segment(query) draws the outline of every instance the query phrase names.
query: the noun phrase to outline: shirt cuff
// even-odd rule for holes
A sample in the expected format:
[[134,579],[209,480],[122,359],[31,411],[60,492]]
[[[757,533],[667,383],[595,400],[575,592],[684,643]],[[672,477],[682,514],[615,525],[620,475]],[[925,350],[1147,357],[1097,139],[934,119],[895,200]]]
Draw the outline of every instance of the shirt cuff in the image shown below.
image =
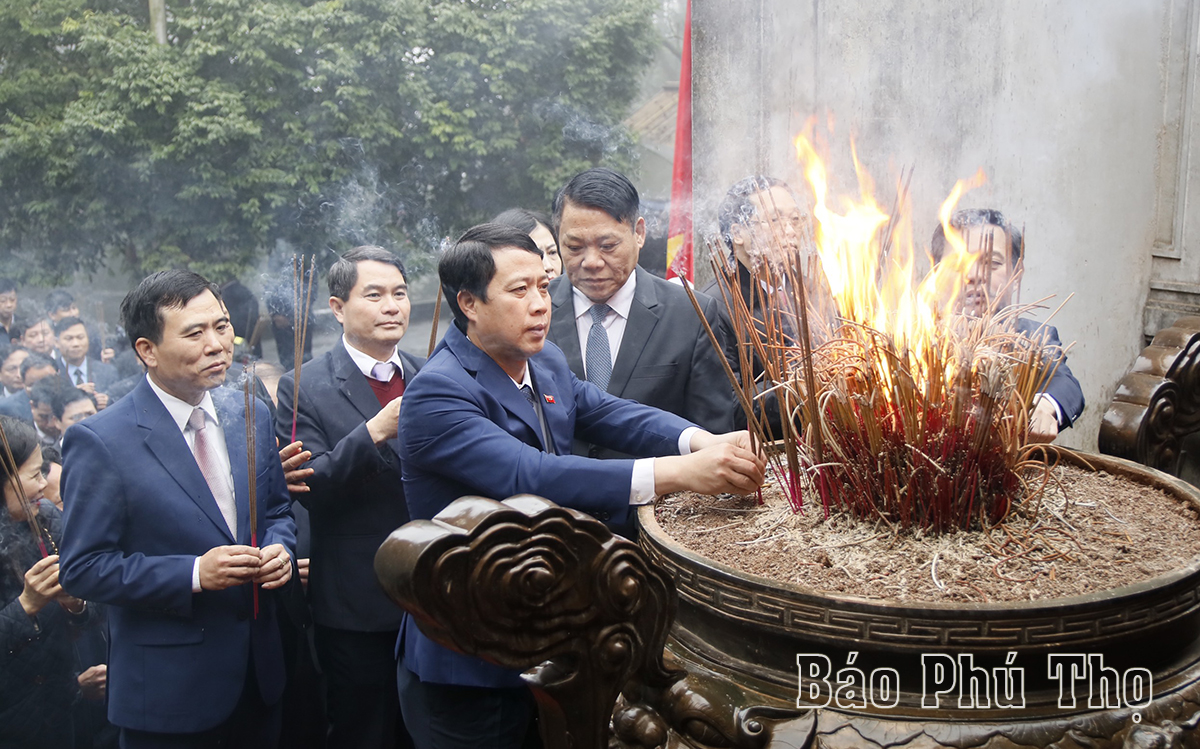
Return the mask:
[[657,496],[654,491],[654,458],[643,458],[634,460],[631,484],[630,499],[630,505],[639,506],[653,503]]
[[681,432],[678,442],[678,450],[680,455],[687,455],[691,454],[690,442],[695,433],[702,431],[699,427],[688,427]]
[[200,557],[196,557],[194,562],[192,574],[192,592],[197,593],[202,592],[202,589],[200,581]]
[[1040,393],[1038,396],[1039,399],[1043,399],[1049,402],[1054,407],[1057,423],[1061,429],[1064,425],[1064,421],[1062,408],[1053,397],[1046,393]]

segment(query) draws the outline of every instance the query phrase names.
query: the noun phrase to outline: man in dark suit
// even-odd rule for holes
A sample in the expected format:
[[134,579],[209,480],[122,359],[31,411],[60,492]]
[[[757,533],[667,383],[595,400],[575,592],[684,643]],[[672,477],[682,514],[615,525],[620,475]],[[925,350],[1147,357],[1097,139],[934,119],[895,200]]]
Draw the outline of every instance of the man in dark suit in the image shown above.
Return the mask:
[[[732,430],[736,400],[720,359],[684,289],[636,267],[646,233],[645,221],[639,214],[639,198],[635,187],[621,173],[598,167],[574,176],[554,199],[554,217],[566,274],[550,285],[553,308],[548,339],[562,349],[576,377],[593,382],[608,393],[668,411],[718,434]],[[716,301],[704,295],[697,295],[709,325],[717,330],[720,312]],[[579,443],[575,453],[595,457],[620,457],[593,444]]]
[[62,360],[63,366],[60,372],[62,378],[67,384],[84,390],[95,397],[99,408],[103,410],[108,404],[107,389],[119,379],[116,368],[89,356],[90,342],[90,335],[83,321],[77,317],[63,317],[54,324],[54,330]]
[[[1023,239],[1021,231],[995,209],[964,209],[955,212],[950,221],[951,228],[960,232],[967,252],[982,256],[972,266],[957,302],[963,314],[979,317],[987,311],[1000,312],[1011,304],[1023,273]],[[1085,401],[1080,384],[1067,365],[1057,328],[1026,318],[1018,318],[1015,325],[1016,331],[1039,343],[1057,363],[1054,374],[1043,386],[1030,416],[1030,439],[1041,442],[1052,442],[1062,429],[1070,428],[1083,412]],[[935,230],[931,244],[931,253],[935,262],[940,262],[948,249],[944,228],[940,223]]]
[[[499,499],[528,492],[618,523],[626,519],[632,505],[652,502],[657,495],[686,489],[709,493],[753,491],[762,482],[763,459],[750,450],[747,432],[714,435],[673,414],[616,397],[573,375],[559,347],[545,344],[550,312],[547,277],[539,250],[526,233],[500,224],[486,224],[469,229],[439,261],[439,281],[456,318],[437,351],[411,384],[401,413],[400,440],[406,499],[413,518],[430,518],[461,495],[481,495]],[[443,648],[422,635],[411,618],[406,618],[400,646],[404,655],[397,668],[402,710],[419,747],[519,747],[528,726],[531,699],[516,673]],[[641,460],[598,460],[570,454],[569,444],[575,436],[636,456]]]
[[11,416],[33,425],[35,424],[30,398],[31,388],[44,379],[55,376],[58,370],[58,364],[47,357],[37,354],[29,354],[22,363],[20,367],[20,375],[24,385],[24,389],[0,400],[0,414]]
[[14,316],[18,301],[18,286],[11,278],[0,277],[0,331],[3,335],[6,342],[11,341],[11,334],[14,323]]
[[328,271],[329,305],[343,328],[343,339],[324,355],[303,365],[293,433],[294,372],[279,380],[276,431],[282,444],[299,441],[313,456],[306,466],[314,471],[306,481],[310,491],[294,495],[310,513],[312,533],[309,587],[318,656],[327,680],[330,748],[410,746],[400,717],[394,680],[394,647],[403,613],[385,596],[375,577],[373,562],[376,551],[391,531],[409,521],[395,441],[402,393],[424,361],[398,351],[397,345],[407,330],[410,307],[405,271],[399,258],[379,247],[359,247],[344,254]]
[[[165,271],[148,276],[122,303],[122,321],[148,371],[148,378],[118,404],[66,430],[62,491],[66,512],[61,553],[61,584],[84,599],[108,604],[111,639],[107,688],[110,720],[121,729],[121,747],[272,747],[278,738],[278,702],[285,683],[273,592],[290,580],[295,533],[285,482],[266,406],[255,400],[254,429],[257,464],[249,470],[243,397],[239,392],[222,388],[232,353],[232,330],[214,284],[188,271]],[[253,547],[249,515],[250,480],[257,482],[257,546]],[[257,616],[249,583],[262,586]]]

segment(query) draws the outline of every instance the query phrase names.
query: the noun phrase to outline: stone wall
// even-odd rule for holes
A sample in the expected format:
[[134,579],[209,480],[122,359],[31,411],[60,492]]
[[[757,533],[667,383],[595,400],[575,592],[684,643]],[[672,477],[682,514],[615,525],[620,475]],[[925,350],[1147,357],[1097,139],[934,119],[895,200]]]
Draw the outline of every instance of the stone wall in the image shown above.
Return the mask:
[[1200,253],[1187,245],[1200,237],[1200,211],[1187,203],[1188,187],[1200,177],[1200,168],[1190,168],[1197,0],[1094,0],[1050,4],[1036,0],[842,0],[693,0],[695,189],[699,224],[705,229],[713,220],[715,204],[728,186],[746,174],[765,171],[800,185],[791,142],[810,117],[836,122],[831,155],[843,189],[854,189],[848,142],[854,135],[860,157],[879,183],[882,206],[891,204],[900,167],[913,167],[914,233],[925,246],[936,223],[936,210],[955,182],[983,167],[989,183],[965,197],[961,207],[996,207],[1025,227],[1028,252],[1021,298],[1024,303],[1055,294],[1051,307],[1076,294],[1054,319],[1065,341],[1076,341],[1069,358],[1089,400],[1085,418],[1059,441],[1095,450],[1098,423],[1115,385],[1143,345],[1143,335],[1169,323],[1175,314],[1199,309]]

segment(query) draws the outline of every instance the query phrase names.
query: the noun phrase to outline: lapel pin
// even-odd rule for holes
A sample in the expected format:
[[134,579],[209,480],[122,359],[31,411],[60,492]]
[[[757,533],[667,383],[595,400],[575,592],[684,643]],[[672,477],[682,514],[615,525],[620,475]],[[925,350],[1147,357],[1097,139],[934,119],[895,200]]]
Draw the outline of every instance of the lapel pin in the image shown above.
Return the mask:
[[544,400],[545,398],[546,403],[551,404],[555,404],[555,398],[551,395],[547,394],[543,394]]

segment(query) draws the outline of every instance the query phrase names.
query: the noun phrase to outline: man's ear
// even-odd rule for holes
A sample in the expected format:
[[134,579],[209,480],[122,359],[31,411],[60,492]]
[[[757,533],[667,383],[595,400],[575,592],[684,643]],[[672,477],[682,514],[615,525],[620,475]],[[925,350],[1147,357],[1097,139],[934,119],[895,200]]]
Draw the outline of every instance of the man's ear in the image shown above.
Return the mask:
[[345,301],[335,296],[329,296],[329,306],[339,324],[343,323]]
[[639,216],[635,224],[634,229],[635,238],[639,252],[643,246],[646,238],[646,226],[644,218]]
[[456,299],[460,309],[469,322],[477,322],[478,318],[478,300],[476,296],[467,290],[460,290],[457,295]]
[[133,347],[139,358],[146,368],[157,368],[156,345],[148,339],[141,337],[135,342]]

